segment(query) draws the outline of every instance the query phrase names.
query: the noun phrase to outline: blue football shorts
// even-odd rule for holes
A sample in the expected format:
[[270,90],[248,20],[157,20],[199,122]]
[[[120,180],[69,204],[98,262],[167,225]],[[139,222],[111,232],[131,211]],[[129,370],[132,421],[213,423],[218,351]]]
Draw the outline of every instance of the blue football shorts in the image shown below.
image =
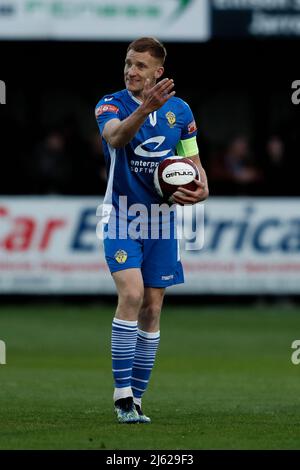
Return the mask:
[[179,255],[179,242],[176,238],[166,239],[143,239],[141,238],[133,239],[129,237],[125,239],[118,239],[104,238],[103,242],[106,261],[111,273],[132,268],[140,268],[144,282],[144,287],[152,287],[161,288],[179,284],[184,282],[184,277],[183,270]]

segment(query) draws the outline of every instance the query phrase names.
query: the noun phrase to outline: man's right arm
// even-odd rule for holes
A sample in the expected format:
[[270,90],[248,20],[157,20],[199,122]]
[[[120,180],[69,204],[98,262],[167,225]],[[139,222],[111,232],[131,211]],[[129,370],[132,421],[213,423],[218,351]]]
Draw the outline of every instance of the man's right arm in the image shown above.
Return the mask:
[[147,118],[150,113],[156,111],[176,93],[171,91],[174,85],[173,80],[166,78],[157,83],[154,87],[150,88],[149,80],[146,82],[143,94],[144,98],[143,103],[128,117],[121,121],[116,118],[111,119],[105,124],[102,135],[104,138],[112,147],[117,148],[123,147],[131,141]]
[[123,147],[131,141],[138,131],[148,116],[149,112],[148,114],[140,105],[132,114],[122,121],[116,118],[110,120],[105,124],[102,135],[104,138],[112,147],[117,148]]

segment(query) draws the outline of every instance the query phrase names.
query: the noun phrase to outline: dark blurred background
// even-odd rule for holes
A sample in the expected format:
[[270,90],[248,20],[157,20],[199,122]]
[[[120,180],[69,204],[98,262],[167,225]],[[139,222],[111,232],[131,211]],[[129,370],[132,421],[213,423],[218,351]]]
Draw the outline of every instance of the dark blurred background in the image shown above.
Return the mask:
[[[200,43],[166,43],[168,53],[165,76],[174,77],[177,95],[188,101],[194,113],[199,128],[198,139],[201,159],[209,178],[211,195],[258,195],[299,196],[300,192],[297,175],[300,141],[299,123],[300,107],[291,103],[291,84],[297,77],[295,61],[299,50],[297,40],[289,39],[215,39]],[[0,45],[1,57],[1,77],[7,84],[7,105],[0,108],[1,156],[0,191],[2,195],[100,195],[105,193],[106,176],[99,134],[94,115],[95,104],[103,95],[123,88],[123,63],[128,42],[1,41]]]

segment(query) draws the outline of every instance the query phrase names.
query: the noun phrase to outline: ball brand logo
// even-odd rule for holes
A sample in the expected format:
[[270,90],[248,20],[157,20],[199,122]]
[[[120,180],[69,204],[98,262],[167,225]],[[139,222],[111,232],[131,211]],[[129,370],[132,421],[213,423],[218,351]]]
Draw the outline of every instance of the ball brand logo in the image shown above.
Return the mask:
[[174,171],[170,173],[168,173],[164,176],[167,178],[178,176],[193,176],[194,174],[195,173],[191,170],[183,170],[181,171]]
[[0,104],[6,104],[6,86],[4,81],[0,80]]
[[6,364],[6,346],[4,341],[0,340],[0,365],[2,365]]

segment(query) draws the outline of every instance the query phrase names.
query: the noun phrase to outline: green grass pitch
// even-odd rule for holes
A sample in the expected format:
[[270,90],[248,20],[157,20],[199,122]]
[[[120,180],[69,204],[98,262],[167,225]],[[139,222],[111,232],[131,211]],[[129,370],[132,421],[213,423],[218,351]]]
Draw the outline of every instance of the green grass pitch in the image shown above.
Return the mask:
[[164,307],[161,328],[161,343],[149,388],[144,398],[144,411],[152,417],[152,425],[120,425],[116,423],[112,403],[112,388],[110,349],[110,332],[114,306],[104,305],[40,305],[31,306],[0,306],[0,339],[5,341],[7,350],[7,365],[0,365],[0,449],[192,449],[300,449],[300,365],[292,365],[291,358],[293,340],[300,339],[300,308],[260,307]]

